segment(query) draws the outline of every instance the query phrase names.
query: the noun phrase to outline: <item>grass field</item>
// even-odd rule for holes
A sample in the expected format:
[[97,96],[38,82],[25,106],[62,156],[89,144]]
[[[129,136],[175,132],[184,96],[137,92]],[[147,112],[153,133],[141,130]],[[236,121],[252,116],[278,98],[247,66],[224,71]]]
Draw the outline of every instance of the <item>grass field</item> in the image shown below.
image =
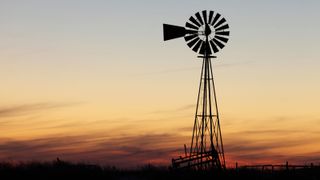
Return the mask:
[[111,166],[105,167],[95,165],[81,164],[77,164],[61,161],[54,161],[52,162],[34,162],[13,164],[4,162],[0,164],[0,179],[6,180],[17,179],[93,179],[112,179],[127,180],[131,179],[135,180],[142,179],[158,180],[177,179],[183,179],[187,180],[196,179],[245,179],[249,180],[253,179],[257,179],[261,180],[266,179],[271,180],[295,179],[300,180],[313,179],[320,179],[320,166],[315,166],[311,168],[287,169],[280,169],[271,171],[270,169],[260,170],[262,169],[251,169],[245,168],[231,169],[227,169],[224,171],[204,171],[182,170],[174,170],[169,167],[157,167],[150,165],[148,165],[133,169],[120,169]]

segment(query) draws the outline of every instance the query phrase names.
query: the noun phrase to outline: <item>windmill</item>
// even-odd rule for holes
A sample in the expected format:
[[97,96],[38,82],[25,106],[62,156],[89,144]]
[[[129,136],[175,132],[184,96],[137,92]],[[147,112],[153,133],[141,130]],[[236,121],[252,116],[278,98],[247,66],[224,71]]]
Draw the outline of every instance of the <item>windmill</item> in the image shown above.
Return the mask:
[[176,159],[172,159],[172,164],[173,168],[213,169],[225,169],[225,161],[219,113],[218,109],[216,93],[211,62],[212,59],[217,57],[212,55],[212,54],[216,53],[225,46],[228,41],[229,31],[229,27],[225,19],[220,14],[213,11],[205,11],[199,12],[189,18],[184,27],[166,24],[163,24],[164,40],[165,41],[177,38],[184,37],[187,44],[194,51],[201,55],[197,57],[203,59],[202,63],[201,76],[197,100],[196,110],[192,136],[191,145],[188,151],[185,145],[185,156]]

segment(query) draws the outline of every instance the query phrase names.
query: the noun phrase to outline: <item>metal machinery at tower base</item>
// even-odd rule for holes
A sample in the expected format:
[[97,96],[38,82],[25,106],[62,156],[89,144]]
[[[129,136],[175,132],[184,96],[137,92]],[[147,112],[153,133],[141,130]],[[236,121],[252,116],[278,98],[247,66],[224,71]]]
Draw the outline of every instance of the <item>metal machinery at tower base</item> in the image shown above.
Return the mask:
[[164,41],[177,38],[182,37],[186,40],[188,46],[201,55],[197,57],[202,59],[202,63],[201,76],[197,99],[196,111],[190,148],[187,150],[185,145],[185,155],[175,159],[172,159],[172,168],[190,168],[198,170],[219,169],[225,169],[225,161],[219,113],[212,66],[211,60],[217,57],[212,55],[224,47],[224,44],[228,42],[228,37],[230,34],[228,25],[225,19],[220,14],[213,11],[207,11],[205,10],[200,13],[196,12],[195,17],[191,16],[187,22],[185,27],[176,26],[167,24],[163,24],[164,34]]

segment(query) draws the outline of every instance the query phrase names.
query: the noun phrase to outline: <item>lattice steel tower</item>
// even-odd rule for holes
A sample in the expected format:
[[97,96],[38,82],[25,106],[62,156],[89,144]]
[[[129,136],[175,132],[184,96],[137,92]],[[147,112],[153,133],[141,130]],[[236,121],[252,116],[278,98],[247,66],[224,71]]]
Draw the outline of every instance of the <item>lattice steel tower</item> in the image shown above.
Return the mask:
[[164,41],[176,38],[183,37],[186,41],[188,46],[194,51],[200,54],[199,58],[202,58],[202,63],[201,76],[197,100],[196,110],[192,136],[191,145],[189,150],[185,149],[185,156],[176,159],[172,159],[172,167],[177,168],[212,169],[225,169],[225,161],[222,137],[218,107],[215,87],[212,66],[210,60],[217,57],[211,55],[217,52],[224,47],[224,44],[227,43],[229,34],[229,27],[224,17],[223,19],[220,14],[210,10],[208,15],[205,9],[201,14],[197,12],[194,18],[192,15],[186,23],[185,27],[163,24],[164,34]]

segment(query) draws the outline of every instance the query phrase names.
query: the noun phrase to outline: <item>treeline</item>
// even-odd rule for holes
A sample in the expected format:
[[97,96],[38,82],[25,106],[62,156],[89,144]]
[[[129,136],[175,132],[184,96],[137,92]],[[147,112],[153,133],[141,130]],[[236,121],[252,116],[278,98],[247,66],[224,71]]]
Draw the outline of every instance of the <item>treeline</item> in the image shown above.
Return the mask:
[[205,171],[183,170],[175,170],[169,167],[159,167],[148,165],[132,170],[119,169],[111,166],[104,167],[96,165],[91,165],[83,163],[73,163],[60,161],[46,162],[39,162],[17,163],[13,164],[4,162],[0,163],[0,179],[6,180],[6,179],[10,180],[19,179],[19,180],[28,179],[54,180],[61,179],[88,179],[93,180],[98,179],[131,180],[163,180],[174,179],[178,180],[215,179],[229,179],[236,180],[234,179],[255,180],[282,180],[286,179],[299,180],[314,180],[320,179],[320,167],[316,166],[309,168],[289,169],[267,170],[245,168],[229,169],[222,171]]

